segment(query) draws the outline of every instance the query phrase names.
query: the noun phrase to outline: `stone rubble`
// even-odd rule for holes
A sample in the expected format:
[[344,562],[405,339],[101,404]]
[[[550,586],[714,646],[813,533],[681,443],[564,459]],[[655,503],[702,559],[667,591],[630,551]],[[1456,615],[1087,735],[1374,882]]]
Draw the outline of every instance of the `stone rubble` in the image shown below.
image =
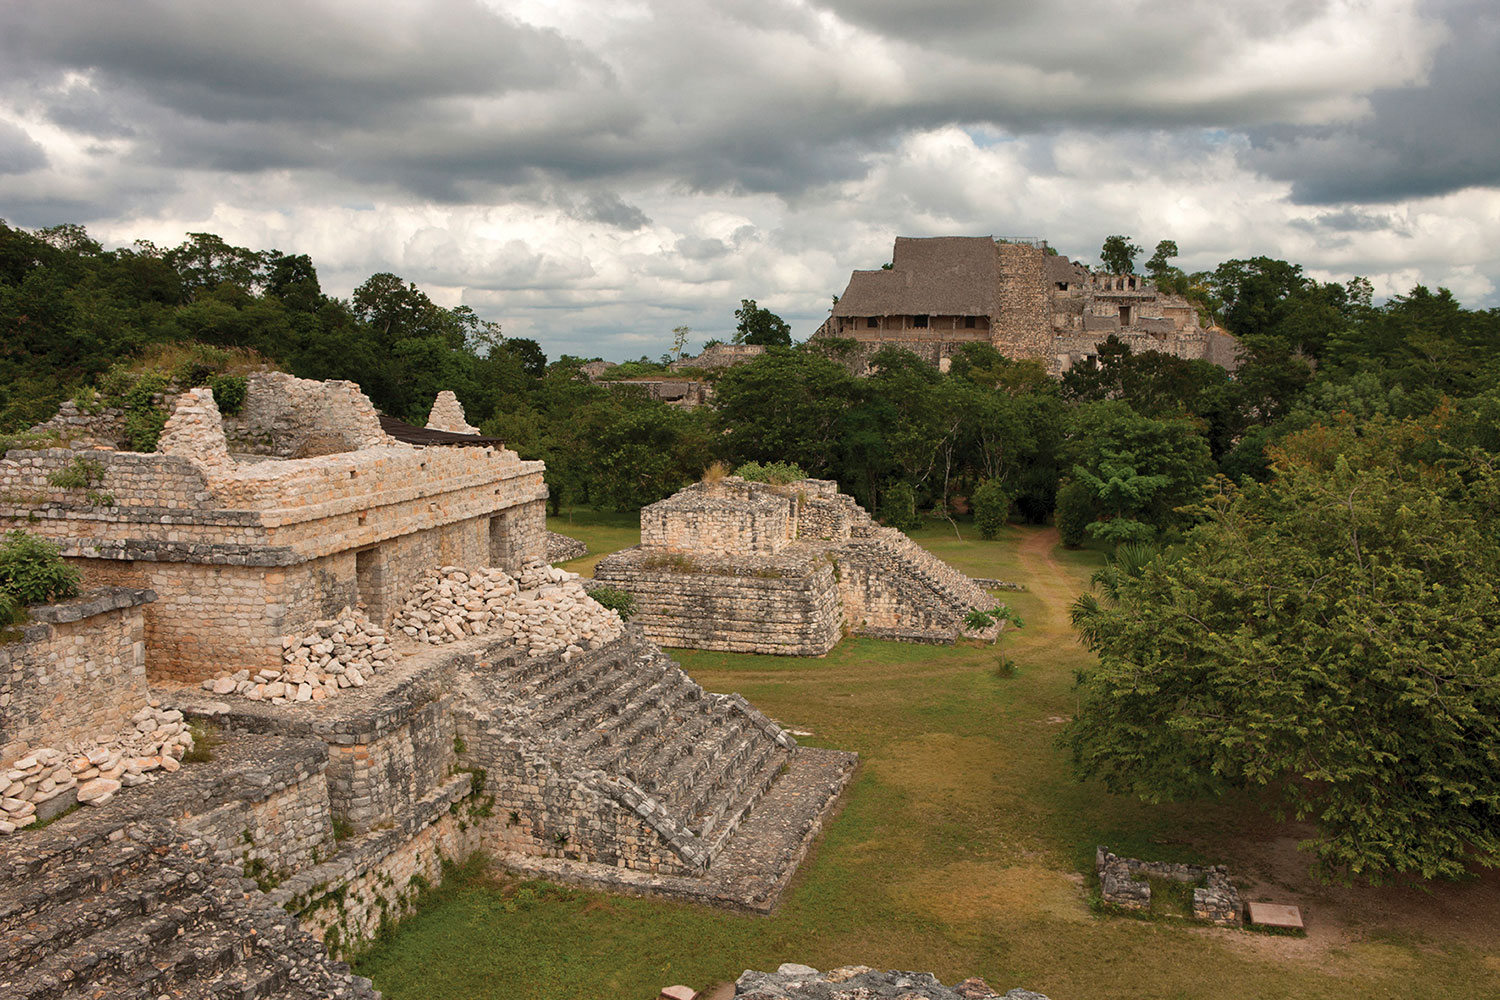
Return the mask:
[[0,770],[0,835],[9,834],[56,815],[76,802],[101,807],[123,788],[137,786],[179,769],[182,758],[194,742],[181,711],[161,708],[154,700],[131,716],[135,727],[100,741],[77,741],[57,747],[39,747]]
[[981,979],[971,978],[947,988],[932,974],[900,971],[879,971],[866,966],[848,966],[821,973],[808,966],[786,962],[774,974],[747,970],[735,981],[735,1000],[920,1000],[1048,1000],[1044,995],[1018,988],[999,995]]
[[561,651],[565,660],[587,649],[598,648],[621,635],[624,625],[617,613],[590,598],[576,575],[534,559],[526,563],[516,578],[493,566],[468,570],[455,566],[442,566],[432,578],[418,584],[396,615],[394,626],[418,642],[440,645],[478,635],[495,635],[512,639],[533,657]]
[[346,688],[362,688],[373,675],[399,661],[399,655],[390,643],[385,629],[372,622],[363,611],[345,607],[333,618],[313,622],[303,634],[282,636],[282,668],[244,669],[202,681],[202,688],[218,695],[236,695],[252,700],[280,704],[318,702],[333,696]]

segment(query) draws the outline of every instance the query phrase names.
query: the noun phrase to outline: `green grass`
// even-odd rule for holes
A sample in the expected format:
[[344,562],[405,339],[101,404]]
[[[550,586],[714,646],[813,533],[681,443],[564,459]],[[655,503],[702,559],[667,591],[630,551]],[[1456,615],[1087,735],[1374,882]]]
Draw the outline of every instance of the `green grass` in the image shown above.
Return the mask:
[[590,578],[593,574],[593,567],[605,554],[639,544],[640,538],[640,521],[638,512],[620,513],[577,507],[564,507],[559,516],[547,518],[547,529],[582,540],[588,545],[588,555],[557,565]]
[[[1028,627],[1006,637],[1005,650],[1019,665],[1015,677],[997,677],[990,646],[932,647],[847,639],[824,659],[784,658],[690,651],[673,654],[710,691],[739,691],[782,724],[812,733],[803,743],[857,750],[863,759],[840,816],[829,826],[774,915],[755,917],[684,904],[619,897],[481,873],[452,884],[356,964],[389,999],[647,997],[671,982],[701,987],[791,960],[825,968],[848,964],[933,971],[947,983],[978,974],[999,990],[1022,985],[1061,1000],[1106,998],[1400,997],[1471,998],[1500,971],[1500,957],[1378,924],[1379,944],[1358,941],[1291,954],[1267,949],[1282,939],[1096,914],[1087,904],[1094,845],[1107,844],[1121,854],[1170,861],[1235,863],[1244,844],[1286,835],[1244,800],[1189,806],[1149,806],[1076,780],[1056,737],[1073,708],[1072,677],[1087,655],[1072,639],[1065,608],[1102,560],[1097,552],[1049,549],[1038,529],[1013,526],[996,542],[981,542],[971,529],[959,543],[946,526],[918,531],[917,539],[970,573],[1028,583],[1030,591],[1007,596]],[[620,517],[575,515],[568,532],[587,539],[593,552],[631,535]]]

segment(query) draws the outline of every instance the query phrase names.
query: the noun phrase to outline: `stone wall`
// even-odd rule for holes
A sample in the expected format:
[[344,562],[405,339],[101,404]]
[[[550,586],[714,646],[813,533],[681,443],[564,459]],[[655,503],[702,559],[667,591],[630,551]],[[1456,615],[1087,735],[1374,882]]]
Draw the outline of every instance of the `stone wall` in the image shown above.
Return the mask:
[[443,390],[438,393],[426,424],[426,428],[461,434],[480,435],[480,430],[467,422],[465,411],[454,393],[448,390]]
[[732,483],[721,486],[709,485],[689,489],[644,508],[641,513],[642,546],[676,552],[775,553],[791,540],[789,498]]
[[581,558],[588,554],[588,546],[582,540],[548,530],[545,535],[546,539],[546,562],[555,564]]
[[840,585],[835,578],[834,560],[822,551],[794,545],[773,556],[717,556],[700,552],[673,559],[642,547],[601,562],[595,569],[595,581],[627,590],[637,598],[637,613],[631,618],[651,640],[664,646],[788,655],[824,655],[841,638]]
[[103,588],[62,603],[30,609],[31,624],[25,625],[18,640],[0,643],[0,771],[38,746],[57,746],[109,736],[134,727],[132,715],[149,701],[145,665],[144,606],[156,597],[150,590]]
[[823,972],[805,965],[785,963],[774,974],[747,970],[736,980],[734,997],[740,1000],[892,1000],[1049,1000],[1045,995],[1016,987],[1002,995],[994,992],[983,979],[971,978],[947,988],[933,974],[903,971],[879,971],[867,966],[848,966]]
[[1048,355],[1052,335],[1050,298],[1045,277],[1046,250],[1042,247],[1024,243],[998,243],[999,267],[998,313],[992,328],[992,343],[1002,354],[1015,359],[1044,358]]
[[222,420],[229,450],[238,453],[300,459],[392,444],[380,427],[377,412],[356,383],[336,380],[323,382],[298,378],[282,372],[261,372],[248,375],[246,396],[239,413]]

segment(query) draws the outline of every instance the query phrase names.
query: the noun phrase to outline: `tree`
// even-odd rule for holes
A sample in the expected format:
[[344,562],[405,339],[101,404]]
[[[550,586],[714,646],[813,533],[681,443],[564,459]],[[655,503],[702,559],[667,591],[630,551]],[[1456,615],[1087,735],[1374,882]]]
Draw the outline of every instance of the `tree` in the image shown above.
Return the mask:
[[744,299],[734,314],[738,322],[733,343],[766,346],[789,346],[791,342],[791,327],[777,315],[766,309],[759,307],[754,299]]
[[1007,523],[1009,511],[1012,501],[999,481],[992,479],[982,481],[971,497],[974,512],[975,522],[983,539],[994,540]]
[[1500,653],[1492,639],[1500,625],[1500,600],[1492,583],[1500,568],[1500,543],[1484,518],[1500,492],[1493,454],[1448,452],[1446,466],[1409,461],[1406,450],[1432,444],[1399,425],[1378,422],[1360,427],[1318,428],[1288,440],[1269,483],[1221,487],[1173,560],[1156,559],[1114,582],[1115,600],[1080,602],[1073,617],[1100,661],[1079,679],[1080,710],[1067,733],[1080,774],[1102,777],[1109,787],[1153,802],[1219,794],[1229,789],[1268,789],[1278,807],[1317,825],[1313,847],[1324,873],[1344,877],[1461,877],[1472,863],[1500,867],[1500,724]]
[[[1213,471],[1209,448],[1194,421],[1186,419],[1154,419],[1137,414],[1123,402],[1115,400],[1084,405],[1073,412],[1064,457],[1070,467],[1069,484],[1059,494],[1059,527],[1084,523],[1086,534],[1110,543],[1151,541],[1162,531],[1186,520],[1178,509],[1196,500]],[[1077,532],[1069,532],[1064,541],[1076,545]]]
[[680,360],[683,354],[685,346],[691,334],[690,326],[682,325],[673,329],[673,345],[671,351],[672,361]]
[[1114,274],[1127,274],[1134,273],[1134,258],[1143,251],[1142,247],[1132,243],[1130,237],[1121,235],[1112,235],[1105,238],[1100,254],[1101,263],[1106,272]]
[[1154,252],[1145,265],[1146,270],[1153,280],[1160,280],[1168,273],[1174,269],[1170,261],[1178,256],[1178,247],[1174,240],[1163,240],[1158,242]]

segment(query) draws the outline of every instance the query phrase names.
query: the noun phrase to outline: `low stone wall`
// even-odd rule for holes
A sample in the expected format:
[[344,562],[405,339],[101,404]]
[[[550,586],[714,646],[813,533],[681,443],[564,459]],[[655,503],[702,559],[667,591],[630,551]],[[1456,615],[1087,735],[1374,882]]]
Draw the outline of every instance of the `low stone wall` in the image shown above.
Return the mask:
[[775,556],[736,556],[686,555],[676,559],[640,547],[613,554],[595,566],[595,582],[629,591],[637,600],[632,622],[640,626],[651,640],[664,646],[787,655],[824,655],[841,637],[839,591],[834,562],[822,551],[794,545]]
[[65,602],[31,609],[32,623],[22,627],[20,640],[0,644],[0,772],[34,748],[107,738],[135,726],[132,716],[149,701],[144,650],[144,607],[157,596],[150,590],[106,587]]
[[1230,879],[1225,866],[1200,866],[1175,863],[1151,862],[1118,857],[1101,846],[1096,849],[1096,869],[1099,879],[1101,896],[1106,903],[1128,910],[1143,911],[1150,909],[1151,890],[1146,877],[1157,877],[1196,885],[1193,891],[1192,919],[1222,926],[1241,926],[1244,910],[1240,895]]

